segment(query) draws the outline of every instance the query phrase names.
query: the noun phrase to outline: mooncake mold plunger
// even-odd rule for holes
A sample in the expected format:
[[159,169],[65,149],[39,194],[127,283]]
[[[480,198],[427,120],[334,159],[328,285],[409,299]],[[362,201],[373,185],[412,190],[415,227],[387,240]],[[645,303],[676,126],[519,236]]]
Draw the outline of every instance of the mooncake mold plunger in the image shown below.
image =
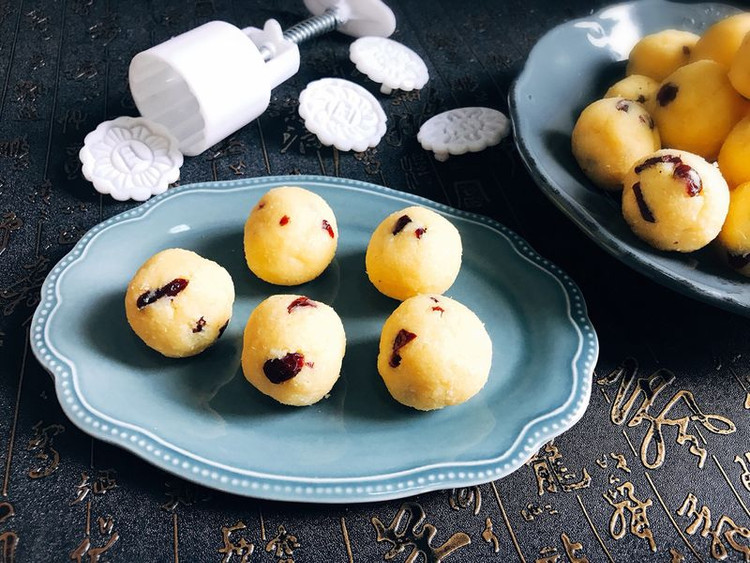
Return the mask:
[[[190,156],[198,155],[264,113],[269,103],[271,90],[295,74],[299,70],[300,59],[298,43],[334,29],[356,37],[367,35],[391,35],[395,29],[395,15],[381,0],[305,0],[305,4],[314,15],[283,32],[277,20],[267,20],[262,29],[251,27],[241,29],[227,22],[213,21],[175,37],[138,54],[132,59],[129,70],[130,91],[144,122],[160,124],[176,142],[181,153]],[[162,146],[159,140],[159,147],[150,147],[144,142],[130,152],[126,168],[132,170],[147,166],[155,151]],[[96,175],[90,174],[94,187],[103,194],[112,192],[105,182],[99,182]],[[128,172],[118,193],[124,195],[132,185],[126,183],[135,176]],[[90,152],[81,152],[82,159],[88,159]],[[162,188],[150,186],[153,194]],[[140,189],[139,197],[146,193]]]
[[269,104],[271,90],[296,73],[300,62],[298,43],[334,29],[356,36],[364,34],[389,35],[395,30],[395,17],[389,8],[379,0],[306,0],[305,5],[315,15],[284,32],[276,20],[268,20],[262,29],[250,27],[242,30],[226,22],[213,21],[171,39],[136,55],[131,62],[129,72],[130,91],[142,117],[163,124],[178,139],[180,150],[187,156],[197,155],[262,114]]

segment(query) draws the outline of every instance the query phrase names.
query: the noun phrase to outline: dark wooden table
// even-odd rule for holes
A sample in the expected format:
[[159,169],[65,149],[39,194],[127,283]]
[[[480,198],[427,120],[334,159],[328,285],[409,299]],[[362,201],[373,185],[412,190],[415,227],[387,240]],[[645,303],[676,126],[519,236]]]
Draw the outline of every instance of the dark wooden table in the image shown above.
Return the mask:
[[[152,467],[138,457],[81,433],[61,412],[51,379],[29,352],[29,324],[45,274],[91,226],[135,205],[99,196],[81,176],[77,154],[85,134],[106,118],[137,114],[127,88],[127,64],[135,53],[211,19],[224,19],[243,27],[276,18],[286,27],[306,14],[301,1],[209,0],[116,3],[105,0],[0,0],[0,523],[0,562],[27,561],[213,562],[516,561],[630,561],[747,560],[750,555],[750,411],[750,321],[674,293],[631,271],[593,244],[540,193],[521,162],[511,138],[482,153],[436,162],[416,141],[417,128],[431,115],[458,106],[483,105],[507,111],[507,90],[534,43],[546,30],[567,19],[585,15],[602,2],[529,0],[411,1],[393,5],[399,25],[394,37],[426,58],[432,79],[421,92],[379,97],[389,118],[388,132],[378,147],[356,155],[322,147],[304,129],[296,113],[297,94],[310,80],[331,75],[352,79],[377,92],[348,62],[348,39],[335,33],[303,46],[300,73],[276,90],[267,113],[216,147],[184,162],[181,183],[292,173],[334,175],[378,183],[492,217],[518,232],[542,255],[562,267],[582,288],[602,346],[589,408],[582,420],[507,478],[475,487],[434,492],[403,500],[346,506],[278,503],[230,495],[198,487]],[[377,537],[376,523],[385,527],[387,539]]]

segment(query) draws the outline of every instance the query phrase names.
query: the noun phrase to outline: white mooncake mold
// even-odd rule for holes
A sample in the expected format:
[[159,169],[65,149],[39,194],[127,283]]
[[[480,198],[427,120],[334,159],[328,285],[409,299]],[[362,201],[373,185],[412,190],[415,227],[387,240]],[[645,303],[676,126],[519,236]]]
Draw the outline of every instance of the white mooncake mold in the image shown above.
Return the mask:
[[108,194],[118,201],[133,200],[144,201],[167,190],[169,184],[179,179],[179,170],[183,162],[183,154],[179,151],[177,141],[164,126],[144,119],[125,116],[102,123],[85,137],[83,148],[79,152],[84,177],[93,183],[96,190],[103,194]]
[[437,160],[444,161],[451,155],[459,155],[468,152],[479,152],[490,146],[498,144],[510,131],[510,120],[500,111],[484,107],[465,107],[447,111],[432,117],[420,127],[417,138],[424,149],[433,151]]
[[388,94],[397,89],[405,91],[420,89],[426,84],[429,78],[429,73],[427,67],[421,57],[411,49],[393,40],[382,37],[362,37],[353,42],[350,46],[350,58],[358,70],[368,76],[369,79],[381,84],[380,91],[384,94]]
[[310,83],[300,94],[299,113],[304,120],[305,126],[308,130],[316,135],[322,144],[335,147],[342,151],[352,150],[361,152],[378,144],[386,131],[386,116],[378,101],[367,90],[356,84],[346,80],[334,78],[324,78]]

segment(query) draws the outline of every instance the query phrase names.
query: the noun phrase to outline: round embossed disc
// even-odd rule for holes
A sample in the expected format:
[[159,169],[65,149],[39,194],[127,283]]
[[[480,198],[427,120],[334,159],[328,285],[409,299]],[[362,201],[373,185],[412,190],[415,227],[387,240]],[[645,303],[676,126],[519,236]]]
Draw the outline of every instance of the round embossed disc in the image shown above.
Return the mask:
[[304,120],[306,128],[317,136],[324,145],[332,145],[342,151],[352,150],[360,152],[377,145],[386,131],[386,116],[378,101],[364,88],[347,80],[332,78],[324,78],[310,83],[300,94],[299,113]]
[[306,7],[313,15],[317,16],[331,10],[335,12],[339,23],[336,29],[342,33],[353,37],[374,36],[388,37],[395,31],[396,25],[395,16],[390,8],[380,0],[303,0]]
[[428,69],[420,56],[409,48],[393,40],[381,37],[363,37],[353,42],[350,47],[350,58],[358,70],[364,73],[372,80],[381,84],[381,93],[390,94],[392,90],[397,89],[408,91],[422,88],[429,79]]
[[175,182],[179,177],[179,170],[183,162],[183,154],[179,151],[177,141],[164,126],[144,119],[124,116],[111,121],[105,121],[86,136],[79,157],[83,165],[82,171],[85,178],[92,182],[98,192],[111,195],[115,199],[121,201],[131,199],[143,202],[152,196],[166,191],[170,183]]
[[437,160],[444,161],[451,155],[459,155],[468,152],[478,152],[490,146],[498,144],[510,131],[510,120],[501,112],[490,108],[480,107],[466,107],[446,111],[431,118],[422,125],[418,133],[417,137],[423,148],[434,152]]

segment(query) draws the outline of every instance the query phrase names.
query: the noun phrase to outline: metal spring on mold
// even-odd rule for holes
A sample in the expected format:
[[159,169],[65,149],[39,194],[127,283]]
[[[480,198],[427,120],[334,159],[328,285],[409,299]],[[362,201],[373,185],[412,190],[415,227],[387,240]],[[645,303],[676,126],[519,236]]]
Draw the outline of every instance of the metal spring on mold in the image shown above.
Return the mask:
[[341,22],[333,9],[329,9],[322,14],[309,18],[298,23],[283,32],[283,37],[293,43],[298,44],[306,40],[323,34],[336,29]]

